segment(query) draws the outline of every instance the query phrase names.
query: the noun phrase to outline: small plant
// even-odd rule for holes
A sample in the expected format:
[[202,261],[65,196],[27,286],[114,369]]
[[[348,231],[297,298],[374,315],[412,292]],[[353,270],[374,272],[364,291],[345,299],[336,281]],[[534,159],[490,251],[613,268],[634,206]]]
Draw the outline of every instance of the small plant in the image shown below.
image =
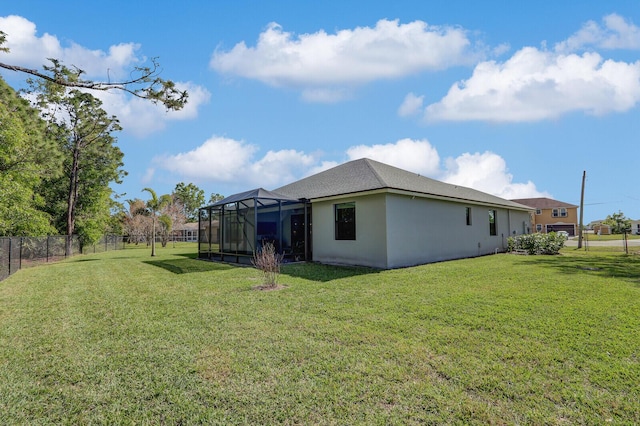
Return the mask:
[[264,282],[261,288],[266,289],[273,289],[277,287],[277,281],[283,257],[283,254],[278,254],[274,245],[274,244],[267,242],[253,255],[252,263],[256,268],[262,272]]

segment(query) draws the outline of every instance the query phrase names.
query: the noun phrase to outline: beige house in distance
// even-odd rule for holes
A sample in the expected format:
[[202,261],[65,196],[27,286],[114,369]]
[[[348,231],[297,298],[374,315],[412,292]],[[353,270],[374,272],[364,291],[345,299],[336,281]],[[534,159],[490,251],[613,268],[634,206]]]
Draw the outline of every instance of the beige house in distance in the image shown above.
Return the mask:
[[578,235],[578,206],[549,198],[540,198],[515,199],[510,200],[530,207],[536,210],[532,213],[531,222],[535,232],[545,233],[562,231],[566,231],[570,236],[574,236]]

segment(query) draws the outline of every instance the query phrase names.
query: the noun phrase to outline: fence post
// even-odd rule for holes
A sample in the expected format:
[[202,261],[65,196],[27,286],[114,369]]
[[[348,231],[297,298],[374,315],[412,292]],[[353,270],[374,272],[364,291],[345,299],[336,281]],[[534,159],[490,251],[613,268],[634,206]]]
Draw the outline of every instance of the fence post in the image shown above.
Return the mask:
[[23,237],[20,237],[19,257],[19,267],[18,269],[20,270],[22,266],[22,259],[23,241]]
[[9,262],[8,266],[9,272],[9,277],[12,273],[11,267],[12,263],[11,261],[12,255],[12,240],[13,240],[10,236],[9,239],[9,254],[8,258]]

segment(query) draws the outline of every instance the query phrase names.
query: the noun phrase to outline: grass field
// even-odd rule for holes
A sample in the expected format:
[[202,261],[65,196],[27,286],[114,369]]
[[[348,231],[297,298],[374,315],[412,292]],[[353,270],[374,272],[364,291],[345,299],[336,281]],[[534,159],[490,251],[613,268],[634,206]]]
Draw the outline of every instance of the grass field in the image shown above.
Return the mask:
[[496,255],[389,271],[302,264],[286,266],[280,278],[283,290],[258,292],[259,275],[255,269],[193,260],[194,245],[173,248],[158,248],[159,255],[151,259],[149,249],[135,248],[74,258],[63,262],[22,270],[0,284],[0,416],[5,424],[401,424],[638,424],[640,419],[640,261],[638,255],[565,249],[560,256]]
[[[584,235],[584,238],[590,241],[623,241],[624,236],[620,234],[600,235],[589,233]],[[640,235],[632,234],[627,234],[626,236],[628,240],[633,240],[640,239]],[[577,239],[577,236],[572,238]]]

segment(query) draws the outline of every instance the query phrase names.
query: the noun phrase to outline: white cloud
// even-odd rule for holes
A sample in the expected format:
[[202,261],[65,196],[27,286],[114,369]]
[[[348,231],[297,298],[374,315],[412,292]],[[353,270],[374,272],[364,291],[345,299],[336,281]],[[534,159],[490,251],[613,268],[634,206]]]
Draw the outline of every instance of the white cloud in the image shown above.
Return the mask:
[[606,49],[630,49],[635,50],[640,49],[640,28],[636,26],[631,22],[616,14],[610,14],[603,18],[604,27],[593,21],[589,21],[585,23],[581,29],[566,40],[556,44],[555,47],[556,52],[562,53],[573,52],[589,46]]
[[205,88],[191,83],[176,82],[176,87],[180,90],[187,90],[189,94],[188,101],[184,108],[178,111],[168,110],[161,104],[155,104],[150,101],[131,96],[121,91],[90,91],[91,94],[102,101],[102,107],[108,114],[117,116],[124,131],[140,138],[163,130],[169,121],[177,121],[193,119],[197,117],[199,108],[208,102],[211,95]]
[[556,118],[569,112],[578,111],[596,115],[626,111],[634,107],[640,100],[640,61],[633,63],[618,62],[611,60],[604,61],[597,53],[572,54],[566,55],[526,47],[515,53],[510,59],[503,63],[493,61],[483,62],[477,65],[470,79],[454,84],[442,100],[427,107],[425,113],[426,120],[482,120],[500,122],[534,121]]
[[478,54],[471,51],[466,31],[459,28],[430,26],[420,20],[401,25],[398,21],[381,20],[373,27],[359,27],[328,34],[324,31],[296,36],[272,22],[260,36],[255,47],[249,47],[243,42],[238,43],[230,51],[215,50],[209,65],[216,71],[261,81],[272,86],[306,88],[305,99],[326,101],[326,93],[322,91],[330,88],[331,100],[335,99],[335,90],[359,85],[376,80],[397,78],[420,72],[439,70],[457,65],[474,63]]
[[297,180],[299,175],[307,168],[315,165],[316,161],[314,157],[292,149],[287,150],[270,151],[261,159],[251,164],[249,168],[251,176],[255,186],[270,188],[277,187]]
[[420,174],[432,176],[438,174],[439,168],[440,158],[436,149],[426,140],[419,140],[403,139],[394,143],[374,145],[362,145],[350,147],[347,151],[347,156],[352,160],[362,158],[367,158],[391,165]]
[[141,182],[146,185],[147,184],[148,184],[152,181],[155,174],[155,170],[152,166],[145,171],[145,172],[142,178],[141,177]]
[[530,181],[523,183],[513,183],[513,175],[509,173],[504,159],[496,154],[488,151],[483,153],[465,153],[455,158],[448,158],[445,162],[445,169],[442,175],[442,180],[449,183],[468,187],[485,192],[507,199],[543,197],[551,197],[548,193],[538,191],[534,183]]
[[107,52],[100,50],[91,50],[74,43],[64,47],[56,36],[46,33],[40,36],[37,35],[36,24],[20,16],[12,15],[4,17],[0,17],[0,27],[7,35],[6,45],[10,50],[9,54],[1,54],[3,58],[8,55],[8,59],[3,59],[4,62],[27,67],[36,68],[49,63],[48,58],[56,58],[69,67],[74,66],[84,71],[88,77],[105,76],[109,74],[112,80],[128,75],[126,70],[131,66],[144,61],[144,58],[138,58],[135,53],[141,46],[135,43],[123,43],[111,46]]
[[[181,178],[197,182],[210,182],[237,187],[241,191],[258,187],[273,189],[336,166],[338,162],[321,160],[320,153],[309,154],[292,149],[269,151],[261,158],[255,158],[259,150],[258,146],[232,139],[214,136],[195,149],[182,153],[157,157],[153,161],[155,167],[148,169],[148,178],[159,175],[158,169],[165,170]],[[550,196],[547,192],[539,191],[531,180],[525,183],[513,182],[513,175],[509,173],[504,159],[492,152],[470,154],[465,153],[455,158],[448,158],[442,165],[437,150],[426,140],[401,139],[394,143],[350,147],[346,152],[348,160],[368,158],[450,183],[469,187],[508,199]]]
[[248,189],[255,187],[274,188],[291,182],[299,178],[307,170],[315,166],[317,162],[315,156],[291,149],[276,151],[268,151],[262,158],[255,160],[255,155],[259,150],[258,146],[228,138],[214,136],[198,147],[190,151],[173,155],[167,155],[154,158],[153,162],[158,167],[185,178],[194,180],[239,185],[244,186]]
[[422,110],[423,106],[424,96],[418,96],[413,93],[406,94],[406,96],[402,104],[398,109],[398,115],[402,117],[412,116],[418,114]]
[[157,157],[153,160],[159,167],[182,176],[220,182],[230,182],[246,173],[246,167],[249,163],[254,153],[258,150],[257,146],[232,139],[214,136],[195,149],[184,153]]

